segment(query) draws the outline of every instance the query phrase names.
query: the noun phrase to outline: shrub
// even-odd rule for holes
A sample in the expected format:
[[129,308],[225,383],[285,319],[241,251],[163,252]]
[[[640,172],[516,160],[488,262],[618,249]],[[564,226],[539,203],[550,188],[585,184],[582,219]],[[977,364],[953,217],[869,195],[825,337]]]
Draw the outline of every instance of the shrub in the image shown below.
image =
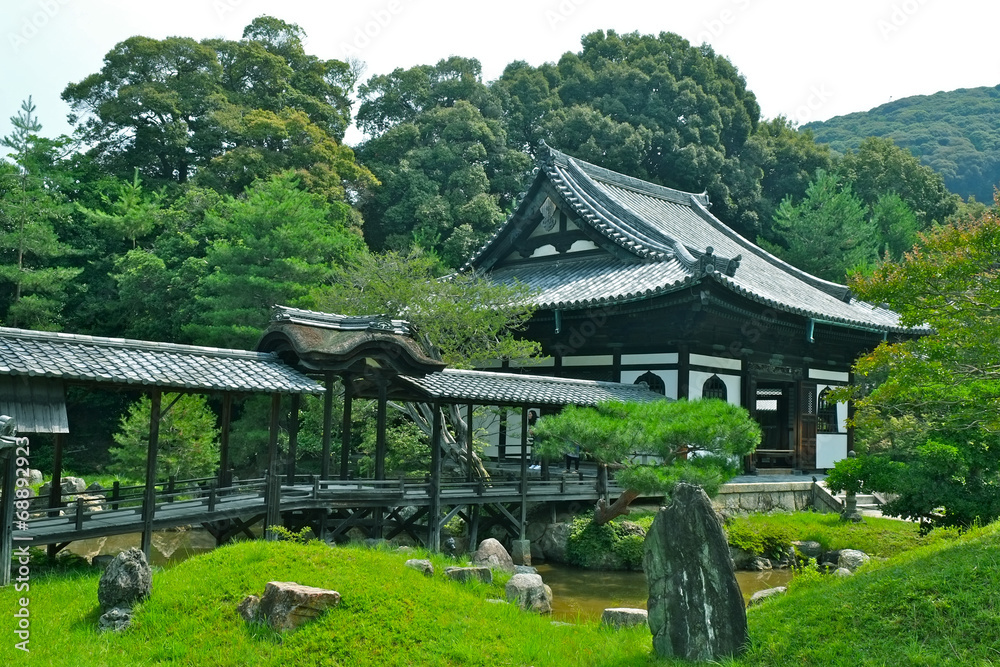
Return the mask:
[[792,534],[788,526],[781,523],[768,521],[759,521],[753,522],[741,517],[732,520],[726,527],[729,545],[756,556],[762,556],[780,558],[787,550],[791,546]]
[[617,519],[602,525],[594,524],[591,514],[573,519],[567,549],[567,559],[570,564],[591,569],[612,569],[618,567],[637,570],[641,569],[644,550],[645,529],[641,524]]

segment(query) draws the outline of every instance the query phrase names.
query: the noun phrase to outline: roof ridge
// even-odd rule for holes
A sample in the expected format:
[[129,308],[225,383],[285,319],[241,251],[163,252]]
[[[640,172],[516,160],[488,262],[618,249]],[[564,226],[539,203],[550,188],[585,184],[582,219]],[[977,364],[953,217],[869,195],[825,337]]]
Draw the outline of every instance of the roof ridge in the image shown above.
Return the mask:
[[155,352],[171,352],[181,354],[199,354],[220,357],[255,359],[273,359],[277,357],[272,353],[226,348],[222,348],[121,338],[95,336],[57,332],[40,331],[5,327],[0,327],[0,335],[31,340],[54,342],[77,343],[77,344]]
[[583,166],[590,176],[644,194],[650,195],[680,204],[686,204],[693,200],[698,201],[706,206],[710,206],[710,201],[706,190],[701,193],[694,193],[664,186],[608,169],[567,154],[550,146],[543,141],[541,146],[548,151],[548,159],[564,165],[571,160]]
[[697,203],[692,208],[700,217],[729,239],[739,244],[748,252],[792,275],[796,278],[825,293],[846,303],[851,303],[852,293],[847,286],[820,278],[797,268],[744,237],[717,218],[706,208]]

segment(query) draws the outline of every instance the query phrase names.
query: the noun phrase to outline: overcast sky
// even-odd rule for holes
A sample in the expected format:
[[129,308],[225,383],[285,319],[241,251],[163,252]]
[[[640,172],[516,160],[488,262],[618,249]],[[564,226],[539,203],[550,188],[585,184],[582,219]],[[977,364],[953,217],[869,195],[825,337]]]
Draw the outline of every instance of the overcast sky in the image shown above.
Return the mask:
[[813,0],[533,0],[479,3],[450,0],[352,0],[348,2],[309,0],[129,0],[3,0],[0,27],[0,136],[10,133],[9,118],[31,94],[48,137],[71,130],[65,119],[69,109],[59,96],[65,86],[99,70],[105,53],[129,35],[239,38],[244,26],[257,16],[267,13],[300,25],[307,33],[306,51],[322,58],[343,58],[351,52],[367,63],[365,77],[456,55],[480,59],[487,82],[498,77],[507,63],[523,59],[534,65],[557,60],[565,51],[579,51],[581,36],[596,29],[649,33],[676,32],[696,44],[707,42],[739,68],[767,118],[783,114],[801,123],[867,109],[900,97],[959,88],[1000,85],[1000,50],[997,46],[1000,4],[989,0],[859,0],[820,3]]

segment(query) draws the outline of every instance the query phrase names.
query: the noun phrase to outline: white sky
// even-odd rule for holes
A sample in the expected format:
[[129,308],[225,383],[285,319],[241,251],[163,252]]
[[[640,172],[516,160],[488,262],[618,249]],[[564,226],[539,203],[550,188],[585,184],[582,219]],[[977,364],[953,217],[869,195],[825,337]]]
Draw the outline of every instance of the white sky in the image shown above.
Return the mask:
[[[597,29],[650,33],[676,32],[697,45],[706,41],[741,70],[767,118],[783,114],[801,123],[868,109],[896,98],[945,90],[1000,84],[1000,49],[995,45],[1000,3],[987,0],[853,0],[820,3],[813,0],[611,0],[510,0],[489,4],[455,0],[357,0],[334,2],[305,0],[0,0],[0,136],[10,133],[8,118],[16,113],[22,100],[32,95],[47,137],[71,131],[65,119],[69,107],[59,99],[63,87],[101,69],[104,54],[129,35],[240,38],[243,27],[259,14],[270,14],[303,27],[307,34],[306,52],[325,58],[343,58],[349,47],[368,65],[364,78],[400,67],[432,63],[452,54],[480,59],[485,81],[496,79],[510,60],[525,60],[534,65],[556,60],[566,51],[580,51],[580,36]],[[348,143],[358,140],[357,132],[348,135]]]

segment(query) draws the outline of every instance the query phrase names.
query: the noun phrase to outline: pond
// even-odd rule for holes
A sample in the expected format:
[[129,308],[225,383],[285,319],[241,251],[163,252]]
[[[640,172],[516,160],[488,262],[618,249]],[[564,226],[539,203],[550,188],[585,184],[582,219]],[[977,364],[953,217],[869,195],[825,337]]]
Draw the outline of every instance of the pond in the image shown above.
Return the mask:
[[[646,608],[648,593],[644,572],[599,571],[587,570],[559,564],[546,564],[536,566],[545,583],[551,587],[553,592],[553,619],[570,622],[600,619],[604,608],[617,607]],[[762,572],[737,572],[737,579],[745,600],[757,591],[786,584],[792,577],[791,570],[773,570]]]

